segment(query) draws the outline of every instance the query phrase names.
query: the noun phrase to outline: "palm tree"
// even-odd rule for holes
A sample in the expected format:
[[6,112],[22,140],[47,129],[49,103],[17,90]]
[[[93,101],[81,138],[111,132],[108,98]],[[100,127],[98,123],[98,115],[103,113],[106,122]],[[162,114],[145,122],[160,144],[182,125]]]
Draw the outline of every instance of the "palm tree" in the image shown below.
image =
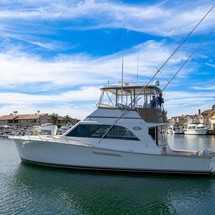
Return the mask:
[[51,121],[52,124],[56,125],[58,120],[58,114],[52,113],[54,114],[49,115],[49,117]]
[[71,121],[71,117],[67,115],[63,117],[63,121],[66,123],[72,122]]

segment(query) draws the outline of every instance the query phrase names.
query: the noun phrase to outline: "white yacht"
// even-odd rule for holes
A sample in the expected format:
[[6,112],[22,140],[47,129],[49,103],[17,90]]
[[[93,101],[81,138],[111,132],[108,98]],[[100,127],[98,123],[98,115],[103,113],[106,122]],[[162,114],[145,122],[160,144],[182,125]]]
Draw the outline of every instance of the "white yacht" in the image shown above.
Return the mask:
[[199,123],[201,124],[196,124],[192,123],[194,124],[189,124],[186,130],[185,129],[185,134],[188,135],[203,135],[207,134],[208,130],[207,126],[203,124]]
[[171,149],[167,143],[164,132],[160,132],[165,129],[167,125],[166,113],[162,104],[154,104],[151,106],[150,101],[155,98],[161,93],[160,87],[154,85],[142,86],[123,84],[122,86],[116,85],[101,88],[101,96],[96,109],[88,116],[83,120],[79,122],[61,136],[32,136],[10,137],[15,141],[21,161],[42,165],[67,168],[94,170],[134,172],[174,173],[193,174],[209,174],[215,172],[215,153],[209,149],[203,151],[175,150]]
[[39,125],[38,134],[43,135],[56,135],[57,133],[57,129],[58,129],[56,125],[54,125],[51,123],[46,123],[42,124],[40,127]]
[[66,124],[61,126],[58,130],[59,133],[62,134],[63,134],[67,131],[72,127],[72,124],[68,123]]
[[178,126],[176,127],[174,127],[173,130],[173,134],[184,134],[184,132],[183,128],[182,128]]
[[28,136],[35,135],[56,135],[57,133],[58,126],[57,128],[57,126],[52,124],[53,123],[45,123],[39,126],[35,126],[31,127],[26,131],[26,135]]
[[184,134],[184,131],[182,127],[181,126],[171,125],[171,126],[167,128],[167,133],[170,134]]

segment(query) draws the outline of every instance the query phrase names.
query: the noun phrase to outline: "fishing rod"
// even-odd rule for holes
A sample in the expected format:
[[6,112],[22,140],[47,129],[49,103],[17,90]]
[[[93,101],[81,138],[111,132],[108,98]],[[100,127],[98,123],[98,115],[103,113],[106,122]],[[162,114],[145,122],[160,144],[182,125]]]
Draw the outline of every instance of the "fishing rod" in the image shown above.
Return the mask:
[[214,27],[209,33],[201,42],[193,52],[186,60],[177,71],[173,76],[167,83],[162,90],[163,92],[173,80],[176,76],[188,62],[188,60],[189,62],[192,58],[197,52],[207,39],[211,36],[215,29]]
[[148,80],[148,81],[141,90],[136,96],[132,102],[135,102],[136,98],[143,92],[148,85],[157,75],[165,66],[168,62],[179,49],[186,41],[191,35],[195,30],[208,15],[214,8],[215,7],[215,3],[208,11],[200,20],[188,34],[176,48],[172,53],[161,66],[154,74],[151,79]]
[[195,30],[207,16],[213,9],[215,7],[215,3],[209,10],[202,18],[195,26],[187,36],[182,41],[179,45],[167,59],[160,68],[159,70],[160,72],[172,57],[179,49],[185,42]]
[[[195,30],[207,16],[213,9],[215,7],[215,3],[209,10],[195,26],[191,31],[173,52],[162,65],[154,74],[142,88],[140,91],[134,98],[131,102],[122,112],[112,125],[111,125],[100,139],[98,142],[99,144],[102,140],[113,127],[118,121],[122,116],[126,114],[126,111],[129,111],[133,105],[137,100],[137,99],[141,93],[145,90],[148,85],[157,75],[164,67],[172,57],[179,49],[185,42]],[[122,89],[123,91],[123,87],[122,85]],[[123,64],[122,65],[123,67]],[[122,76],[123,78],[123,75]],[[123,86],[123,83],[122,84]]]
[[133,100],[132,102],[135,102],[137,97],[143,92],[148,85],[157,75],[165,66],[168,62],[179,49],[186,41],[191,35],[195,30],[208,15],[214,8],[215,7],[215,3],[200,20],[188,34],[176,48],[172,53],[161,66],[154,74],[151,79],[149,79],[147,83],[146,83],[142,89],[136,96]]

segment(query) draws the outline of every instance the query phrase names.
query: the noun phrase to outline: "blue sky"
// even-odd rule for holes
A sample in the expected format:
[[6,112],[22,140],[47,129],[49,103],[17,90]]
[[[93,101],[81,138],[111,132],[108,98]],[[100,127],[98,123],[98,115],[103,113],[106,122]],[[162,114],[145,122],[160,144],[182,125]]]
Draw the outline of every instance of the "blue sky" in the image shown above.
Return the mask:
[[[84,0],[39,0],[0,0],[0,75],[0,115],[9,114],[16,110],[20,113],[36,113],[38,109],[43,113],[57,113],[61,115],[68,115],[81,119],[94,110],[100,94],[99,88],[109,83],[114,84],[121,80],[122,49],[124,54],[124,80],[128,82],[136,82],[138,69],[138,82],[144,85],[213,5],[210,0],[141,0]],[[165,106],[169,117],[184,114],[195,114],[199,109],[203,110],[210,109],[215,102],[215,77],[214,73],[215,61],[215,37],[214,32],[205,42],[199,50],[164,91]],[[163,88],[200,43],[215,26],[215,8],[209,14],[157,76],[155,79],[160,81],[161,88]],[[137,70],[137,64],[139,52],[139,65]]]

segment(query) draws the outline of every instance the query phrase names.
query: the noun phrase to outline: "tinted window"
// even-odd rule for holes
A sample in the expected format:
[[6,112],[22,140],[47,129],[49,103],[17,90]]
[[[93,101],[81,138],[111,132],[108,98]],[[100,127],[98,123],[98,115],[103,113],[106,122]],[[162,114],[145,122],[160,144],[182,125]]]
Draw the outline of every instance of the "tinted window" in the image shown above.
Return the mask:
[[149,128],[148,132],[150,136],[151,136],[153,140],[155,140],[156,132],[155,127],[150,127],[152,128]]
[[[118,139],[123,139],[140,140],[129,130],[121,126],[114,126],[110,129],[111,126],[109,125],[105,125],[79,124],[79,125],[66,135],[66,136],[81,137],[100,138],[101,138],[105,135],[104,139],[105,138]],[[105,133],[108,132],[107,134]]]

